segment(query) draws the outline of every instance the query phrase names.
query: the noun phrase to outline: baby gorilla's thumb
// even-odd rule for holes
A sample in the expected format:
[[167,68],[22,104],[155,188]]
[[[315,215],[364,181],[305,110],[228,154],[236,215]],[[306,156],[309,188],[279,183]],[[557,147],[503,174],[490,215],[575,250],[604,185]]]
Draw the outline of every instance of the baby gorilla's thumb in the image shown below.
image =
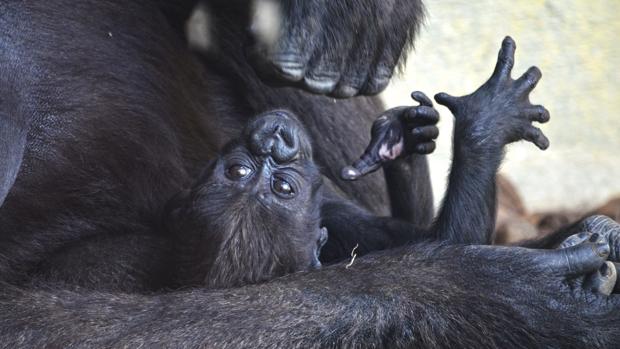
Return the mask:
[[446,106],[453,114],[457,107],[459,103],[459,98],[457,97],[452,96],[446,93],[442,92],[443,93],[439,93],[434,96],[436,102],[439,104]]

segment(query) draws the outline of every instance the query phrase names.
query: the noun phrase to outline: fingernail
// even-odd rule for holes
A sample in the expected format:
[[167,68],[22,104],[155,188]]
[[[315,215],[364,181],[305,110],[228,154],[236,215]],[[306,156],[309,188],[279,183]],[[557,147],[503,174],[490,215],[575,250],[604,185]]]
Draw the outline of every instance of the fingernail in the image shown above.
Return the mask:
[[354,180],[360,177],[361,175],[360,171],[351,166],[346,166],[346,167],[342,169],[341,176],[342,179],[349,180]]
[[610,271],[608,266],[607,263],[604,263],[600,268],[599,270],[601,275],[606,277],[610,275],[609,274]]

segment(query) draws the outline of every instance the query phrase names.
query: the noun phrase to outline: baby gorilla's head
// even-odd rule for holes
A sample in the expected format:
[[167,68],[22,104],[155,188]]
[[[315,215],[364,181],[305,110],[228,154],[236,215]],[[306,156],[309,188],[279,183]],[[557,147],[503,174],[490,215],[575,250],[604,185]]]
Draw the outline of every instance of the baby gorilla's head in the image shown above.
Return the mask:
[[320,227],[321,175],[312,160],[312,150],[308,136],[299,121],[292,115],[283,111],[274,111],[260,115],[249,122],[240,139],[234,140],[225,147],[218,159],[210,164],[199,180],[190,191],[175,199],[177,203],[171,213],[171,228],[176,237],[176,253],[178,258],[180,282],[206,285],[212,287],[226,287],[259,282],[289,273],[320,267],[318,255],[327,238],[327,231]]

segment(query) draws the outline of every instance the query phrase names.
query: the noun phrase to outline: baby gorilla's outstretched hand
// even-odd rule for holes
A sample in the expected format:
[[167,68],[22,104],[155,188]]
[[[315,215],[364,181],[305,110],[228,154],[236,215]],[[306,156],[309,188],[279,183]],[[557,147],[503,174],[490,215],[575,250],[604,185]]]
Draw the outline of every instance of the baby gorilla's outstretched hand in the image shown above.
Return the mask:
[[418,154],[429,154],[435,150],[435,140],[440,132],[436,125],[439,120],[439,114],[433,107],[432,101],[422,92],[415,91],[410,96],[420,104],[419,106],[399,107],[388,110],[374,122],[371,131],[371,140],[363,155],[352,165],[342,169],[341,178],[347,180],[355,180],[380,168],[382,164],[417,153]]
[[545,124],[549,119],[549,113],[542,105],[532,105],[529,100],[529,95],[536,86],[542,75],[538,67],[530,67],[518,80],[513,80],[510,75],[514,64],[514,54],[516,46],[513,38],[507,37],[503,40],[496,67],[490,79],[473,93],[462,97],[454,97],[444,93],[440,93],[435,96],[437,103],[447,106],[455,117],[455,139],[468,140],[477,151],[479,147],[494,149],[501,149],[504,145],[521,140],[528,140],[544,151],[549,145],[549,141],[540,129],[530,124],[535,121]]

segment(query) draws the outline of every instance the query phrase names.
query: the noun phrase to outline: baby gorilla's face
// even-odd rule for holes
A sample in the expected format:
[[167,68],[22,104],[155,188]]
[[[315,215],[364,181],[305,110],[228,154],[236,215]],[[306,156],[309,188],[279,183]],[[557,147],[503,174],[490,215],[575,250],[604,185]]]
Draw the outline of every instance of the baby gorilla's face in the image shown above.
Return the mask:
[[319,267],[318,255],[327,238],[327,230],[320,228],[321,176],[313,161],[309,139],[302,126],[293,115],[280,111],[260,115],[251,121],[243,132],[243,136],[227,145],[217,161],[204,174],[199,185],[199,197],[204,225],[203,247],[204,257],[201,263],[207,271],[204,279],[209,286],[224,287],[264,281],[287,273]]

